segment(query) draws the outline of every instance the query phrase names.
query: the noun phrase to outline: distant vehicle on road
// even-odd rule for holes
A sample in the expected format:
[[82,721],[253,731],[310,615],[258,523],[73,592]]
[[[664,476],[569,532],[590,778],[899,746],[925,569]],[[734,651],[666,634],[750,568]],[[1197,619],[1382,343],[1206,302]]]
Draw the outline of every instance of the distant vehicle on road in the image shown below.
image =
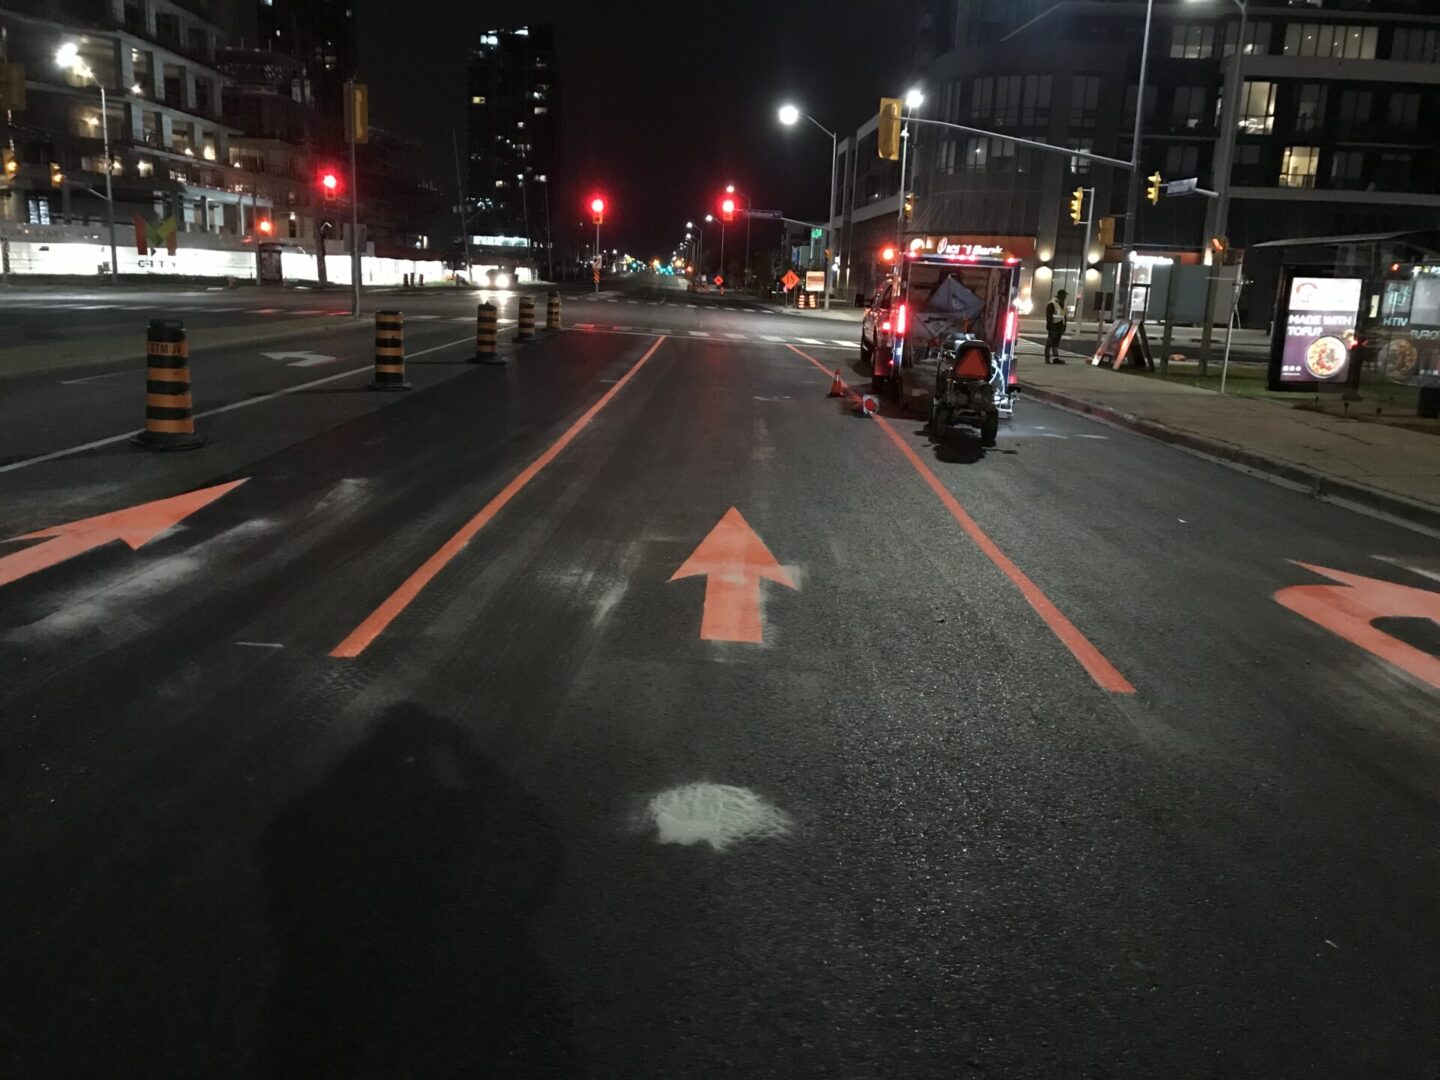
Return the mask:
[[999,419],[1012,416],[1018,380],[1015,354],[1021,259],[997,246],[939,241],[932,251],[918,246],[897,260],[896,271],[874,295],[861,322],[861,360],[870,367],[874,391],[890,390],[903,407],[928,411],[938,437],[948,423],[960,420],[980,426],[984,441],[990,442]]

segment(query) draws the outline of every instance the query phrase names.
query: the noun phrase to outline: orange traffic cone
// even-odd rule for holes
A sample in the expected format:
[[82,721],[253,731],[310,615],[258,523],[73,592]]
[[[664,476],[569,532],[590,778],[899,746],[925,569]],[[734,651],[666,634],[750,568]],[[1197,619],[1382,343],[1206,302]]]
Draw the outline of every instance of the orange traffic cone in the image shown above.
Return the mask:
[[841,376],[840,369],[836,369],[832,385],[826,397],[832,398],[839,397],[845,397],[847,394],[847,389]]

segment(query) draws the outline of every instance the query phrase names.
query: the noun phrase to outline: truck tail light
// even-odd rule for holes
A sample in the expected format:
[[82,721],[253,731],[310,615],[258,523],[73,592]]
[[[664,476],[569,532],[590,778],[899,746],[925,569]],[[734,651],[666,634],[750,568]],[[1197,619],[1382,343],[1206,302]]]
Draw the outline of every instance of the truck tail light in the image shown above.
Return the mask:
[[908,326],[908,305],[903,303],[899,306],[895,322],[895,329],[897,336],[905,336]]
[[1013,307],[1007,313],[1004,336],[1005,344],[1014,343],[1017,324],[1017,313]]

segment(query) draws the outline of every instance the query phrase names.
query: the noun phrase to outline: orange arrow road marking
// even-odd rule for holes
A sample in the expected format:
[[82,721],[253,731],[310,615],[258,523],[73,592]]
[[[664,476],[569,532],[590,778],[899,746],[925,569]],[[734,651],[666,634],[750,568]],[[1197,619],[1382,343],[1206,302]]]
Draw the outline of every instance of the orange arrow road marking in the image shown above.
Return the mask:
[[1336,585],[1297,585],[1278,590],[1273,597],[1280,604],[1440,690],[1440,660],[1377,629],[1372,624],[1377,619],[1391,617],[1429,618],[1440,624],[1440,593],[1298,562],[1302,568],[1342,584]]
[[707,580],[700,635],[701,639],[759,644],[764,640],[760,612],[761,580],[769,580],[793,589],[799,588],[736,508],[731,507],[669,581],[703,575]]
[[10,540],[48,540],[0,558],[0,587],[58,564],[85,552],[118,540],[137,550],[187,517],[245,482],[241,479],[121,510],[52,527],[16,537]]

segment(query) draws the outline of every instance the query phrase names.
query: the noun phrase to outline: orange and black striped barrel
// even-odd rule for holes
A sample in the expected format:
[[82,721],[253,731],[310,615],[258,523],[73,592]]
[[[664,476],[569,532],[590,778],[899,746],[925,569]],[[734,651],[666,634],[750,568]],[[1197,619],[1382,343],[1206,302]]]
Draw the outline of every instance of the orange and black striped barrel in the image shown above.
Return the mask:
[[546,327],[547,331],[561,331],[561,299],[559,293],[551,292],[548,296],[547,304]]
[[375,317],[375,373],[370,388],[376,390],[407,390],[411,388],[405,377],[405,368],[403,330],[403,313],[398,311],[377,311]]
[[533,340],[535,333],[535,305],[533,296],[522,296],[519,300],[519,311],[518,315],[517,340],[522,341],[528,341]]
[[136,435],[133,442],[154,449],[193,449],[204,445],[206,439],[195,431],[193,405],[188,367],[188,341],[183,321],[152,318],[147,326],[147,386],[144,430]]
[[478,305],[476,320],[476,345],[474,361],[478,363],[499,364],[505,361],[497,356],[498,318],[498,309],[495,304],[487,302]]

